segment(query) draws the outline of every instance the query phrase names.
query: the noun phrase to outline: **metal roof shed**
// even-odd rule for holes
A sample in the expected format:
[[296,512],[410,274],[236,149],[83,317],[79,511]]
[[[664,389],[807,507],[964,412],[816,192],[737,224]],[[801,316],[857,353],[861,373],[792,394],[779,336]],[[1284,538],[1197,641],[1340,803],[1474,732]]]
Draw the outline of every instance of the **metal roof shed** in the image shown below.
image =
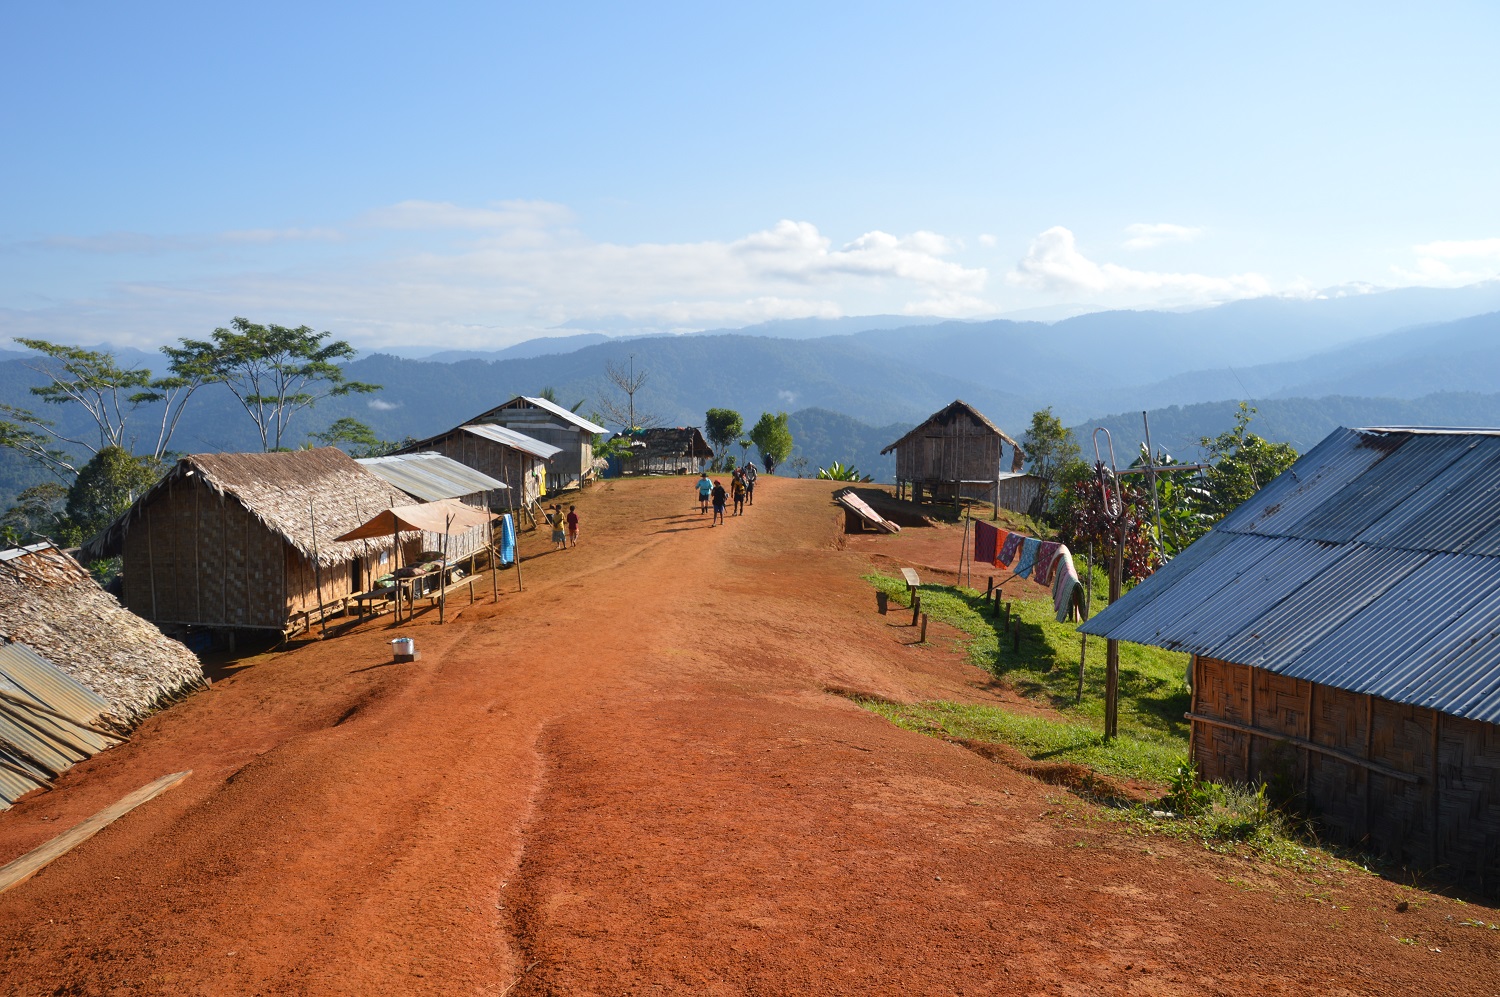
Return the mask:
[[1080,628],[1088,633],[1193,653],[1192,757],[1204,775],[1224,782],[1277,784],[1302,797],[1345,842],[1364,841],[1402,861],[1440,865],[1490,892],[1500,889],[1500,655],[1500,430],[1400,428],[1338,429],[1171,563]]

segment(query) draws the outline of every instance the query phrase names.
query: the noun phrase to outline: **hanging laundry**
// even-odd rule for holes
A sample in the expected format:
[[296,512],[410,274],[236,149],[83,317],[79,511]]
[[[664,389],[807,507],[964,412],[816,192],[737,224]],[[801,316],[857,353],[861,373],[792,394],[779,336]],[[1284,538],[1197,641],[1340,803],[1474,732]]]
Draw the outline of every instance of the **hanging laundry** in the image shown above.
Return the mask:
[[1025,536],[1022,543],[1018,562],[1014,569],[1014,573],[1019,576],[1025,578],[1031,574],[1036,562],[1036,558],[1041,546],[1041,540]]
[[1025,538],[1022,534],[1012,532],[1007,534],[1002,544],[999,555],[999,561],[1007,567],[1011,566]]
[[500,560],[502,564],[512,564],[516,558],[516,534],[511,514],[507,513],[501,517],[500,554]]
[[973,559],[977,562],[992,564],[996,563],[999,546],[1000,531],[993,525],[982,521],[975,521],[974,526]]
[[1056,555],[1052,588],[1055,613],[1055,618],[1060,622],[1065,622],[1075,615],[1075,608],[1081,609],[1082,604],[1083,588],[1070,552],[1066,546],[1060,546]]
[[1041,543],[1032,577],[1035,582],[1042,585],[1050,585],[1054,563],[1059,550],[1063,548],[1063,544],[1047,541]]

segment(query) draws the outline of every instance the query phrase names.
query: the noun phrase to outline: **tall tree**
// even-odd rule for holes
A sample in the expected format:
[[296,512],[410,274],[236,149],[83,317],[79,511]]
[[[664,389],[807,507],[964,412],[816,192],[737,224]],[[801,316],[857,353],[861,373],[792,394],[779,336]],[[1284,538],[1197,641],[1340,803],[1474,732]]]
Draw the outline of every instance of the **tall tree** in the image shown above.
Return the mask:
[[1026,456],[1029,472],[1046,481],[1046,492],[1040,504],[1042,509],[1051,510],[1065,494],[1062,481],[1078,476],[1076,465],[1081,464],[1079,447],[1070,429],[1064,426],[1049,406],[1034,413],[1029,427],[1021,442],[1022,449]]
[[716,454],[722,459],[723,453],[743,432],[743,419],[737,411],[723,408],[709,408],[705,414],[705,433]]
[[93,421],[97,435],[68,436],[58,431],[56,423],[17,406],[0,405],[0,443],[27,455],[65,479],[77,471],[67,449],[95,454],[110,446],[134,451],[139,443],[129,432],[131,414],[143,403],[162,403],[161,417],[149,452],[142,454],[154,462],[163,459],[188,400],[201,385],[215,378],[211,371],[185,357],[180,359],[172,348],[164,348],[173,369],[169,376],[156,378],[146,369],[121,367],[112,353],[19,337],[15,341],[42,357],[25,365],[48,379],[48,383],[31,387],[31,393],[51,405],[77,404]]
[[332,333],[316,332],[306,325],[295,328],[251,323],[243,317],[235,317],[229,328],[217,328],[209,341],[182,339],[173,361],[187,369],[205,370],[228,387],[257,427],[264,450],[280,449],[292,416],[327,397],[378,391],[381,386],[346,380],[338,361],[350,359],[357,353],[354,347],[342,339],[324,343]]
[[598,400],[610,421],[622,426],[627,433],[641,428],[652,428],[660,424],[660,419],[655,413],[637,410],[635,406],[635,395],[648,380],[649,370],[635,370],[633,353],[629,358],[628,366],[618,364],[613,361],[606,361],[606,378],[627,397],[623,406],[616,401],[603,396]]
[[749,434],[761,455],[767,473],[774,473],[775,467],[787,459],[793,449],[793,439],[788,426],[788,414],[782,411],[774,416],[764,412]]
[[68,492],[66,503],[66,514],[73,532],[67,540],[82,543],[92,537],[128,508],[138,496],[158,480],[162,470],[161,466],[148,458],[137,458],[119,446],[108,446],[100,450],[79,472]]

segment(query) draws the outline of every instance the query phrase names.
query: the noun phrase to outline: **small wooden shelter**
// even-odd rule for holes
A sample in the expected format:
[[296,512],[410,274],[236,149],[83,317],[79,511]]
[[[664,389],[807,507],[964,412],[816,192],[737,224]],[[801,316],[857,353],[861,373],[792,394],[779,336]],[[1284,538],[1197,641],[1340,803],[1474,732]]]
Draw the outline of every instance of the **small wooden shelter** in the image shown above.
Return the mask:
[[897,497],[919,502],[925,501],[957,503],[961,497],[989,500],[997,504],[1004,445],[1013,449],[1010,471],[1021,471],[1025,457],[1018,444],[973,407],[960,400],[956,400],[883,449],[881,455],[896,451]]
[[[164,635],[157,627],[120,606],[73,557],[47,543],[0,552],[0,640],[18,656],[23,648],[45,659],[73,680],[108,701],[101,720],[110,726],[130,728],[155,708],[205,684],[198,658],[180,643]],[[52,707],[69,702],[67,689],[58,689]],[[0,681],[0,691],[18,692],[10,683]],[[34,686],[26,695],[43,695],[46,690]]]
[[698,427],[657,427],[620,435],[630,441],[631,451],[629,460],[623,464],[622,471],[632,474],[679,474],[698,473],[715,454]]
[[606,429],[544,398],[518,396],[475,417],[465,425],[491,424],[504,427],[558,448],[548,465],[546,486],[549,491],[578,487],[595,477],[593,442],[595,437],[607,433]]
[[1206,778],[1236,784],[1266,783],[1275,796],[1300,802],[1331,836],[1500,894],[1500,484],[1500,430],[1389,429],[1337,430],[1170,563],[1079,629],[1087,633],[1192,653],[1191,757]]
[[181,458],[173,469],[85,547],[88,558],[122,557],[125,607],[156,623],[231,629],[267,629],[291,634],[326,616],[343,612],[351,595],[366,591],[372,578],[390,570],[393,547],[390,538],[342,543],[333,540],[383,509],[412,503],[411,498],[334,447],[292,452],[195,455]]
[[528,508],[547,493],[547,463],[562,452],[560,448],[504,426],[492,424],[465,424],[396,450],[396,456],[427,452],[437,453],[501,482],[510,490],[506,493],[491,492],[492,511],[501,511],[513,503],[522,508]]

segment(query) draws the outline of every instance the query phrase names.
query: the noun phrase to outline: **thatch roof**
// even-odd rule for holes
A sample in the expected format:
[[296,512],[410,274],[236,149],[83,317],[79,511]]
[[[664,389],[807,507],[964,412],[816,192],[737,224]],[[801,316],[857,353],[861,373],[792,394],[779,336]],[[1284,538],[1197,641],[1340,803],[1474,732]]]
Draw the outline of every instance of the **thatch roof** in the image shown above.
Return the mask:
[[918,437],[930,426],[946,427],[959,417],[966,416],[999,437],[1004,444],[1009,444],[1019,452],[1020,448],[1017,442],[997,427],[975,408],[960,400],[956,400],[944,408],[933,414],[902,437],[882,450],[881,455],[889,453]]
[[102,558],[119,554],[126,531],[142,510],[174,484],[196,479],[216,493],[237,501],[254,517],[311,560],[316,547],[318,561],[325,566],[342,563],[375,550],[389,549],[390,540],[339,544],[332,539],[353,529],[381,510],[410,504],[414,500],[334,447],[291,452],[198,454],[181,458],[167,475],[83,548],[86,558]]
[[713,458],[714,452],[697,427],[657,427],[629,434],[627,438],[645,444],[640,454],[650,458]]
[[132,726],[157,706],[204,681],[199,660],[183,645],[167,637],[152,624],[119,606],[72,557],[52,546],[40,544],[34,547],[0,552],[0,638],[28,646],[78,682],[110,701],[109,719],[124,727]]

